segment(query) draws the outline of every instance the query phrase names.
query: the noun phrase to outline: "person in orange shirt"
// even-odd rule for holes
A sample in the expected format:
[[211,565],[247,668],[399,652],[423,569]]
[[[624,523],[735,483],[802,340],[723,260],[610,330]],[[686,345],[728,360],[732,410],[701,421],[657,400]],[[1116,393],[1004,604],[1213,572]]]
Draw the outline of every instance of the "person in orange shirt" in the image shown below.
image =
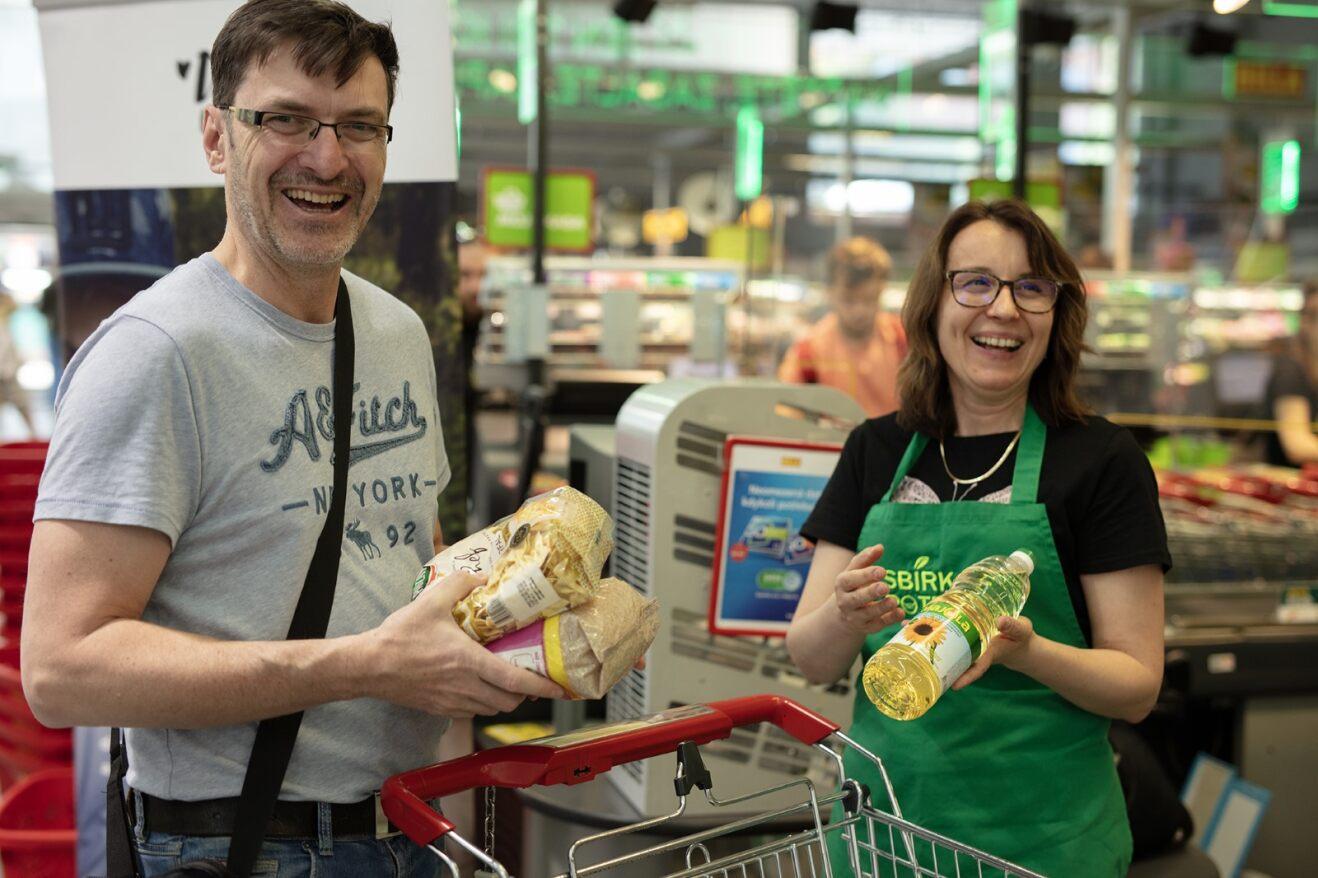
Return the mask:
[[827,282],[831,312],[814,325],[789,349],[778,370],[779,380],[789,383],[822,384],[838,388],[856,400],[871,418],[887,414],[898,409],[897,369],[908,348],[905,334],[898,315],[880,312],[879,302],[891,270],[891,257],[881,245],[867,238],[855,237],[835,246],[827,256]]

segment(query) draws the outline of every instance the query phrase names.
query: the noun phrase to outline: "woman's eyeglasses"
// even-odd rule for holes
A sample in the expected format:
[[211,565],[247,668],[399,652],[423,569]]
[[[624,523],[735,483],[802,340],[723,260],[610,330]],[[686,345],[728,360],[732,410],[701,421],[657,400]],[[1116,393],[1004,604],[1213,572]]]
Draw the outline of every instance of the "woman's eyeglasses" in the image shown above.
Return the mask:
[[956,270],[945,273],[955,300],[963,306],[974,308],[987,307],[993,303],[1004,286],[1010,289],[1013,300],[1018,309],[1032,313],[1046,313],[1055,306],[1062,284],[1048,278],[1024,277],[1011,281],[1006,281],[986,272],[971,270]]

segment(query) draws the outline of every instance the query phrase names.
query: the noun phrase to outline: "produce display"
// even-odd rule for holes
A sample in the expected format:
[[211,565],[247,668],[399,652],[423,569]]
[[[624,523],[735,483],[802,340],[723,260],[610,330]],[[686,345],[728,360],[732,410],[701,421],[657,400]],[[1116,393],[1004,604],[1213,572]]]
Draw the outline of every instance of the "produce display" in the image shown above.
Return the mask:
[[1259,465],[1226,467],[1217,466],[1188,470],[1156,469],[1161,506],[1165,518],[1174,565],[1168,580],[1200,583],[1243,580],[1290,581],[1301,571],[1318,570],[1318,473]]

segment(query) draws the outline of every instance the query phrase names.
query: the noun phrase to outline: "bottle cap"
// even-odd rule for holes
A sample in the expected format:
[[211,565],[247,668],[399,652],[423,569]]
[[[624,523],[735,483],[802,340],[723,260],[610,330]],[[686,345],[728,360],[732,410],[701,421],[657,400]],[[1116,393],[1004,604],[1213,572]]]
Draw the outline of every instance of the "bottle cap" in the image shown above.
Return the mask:
[[1026,575],[1034,573],[1034,561],[1033,557],[1028,550],[1021,549],[1014,552],[1009,557],[1024,567]]

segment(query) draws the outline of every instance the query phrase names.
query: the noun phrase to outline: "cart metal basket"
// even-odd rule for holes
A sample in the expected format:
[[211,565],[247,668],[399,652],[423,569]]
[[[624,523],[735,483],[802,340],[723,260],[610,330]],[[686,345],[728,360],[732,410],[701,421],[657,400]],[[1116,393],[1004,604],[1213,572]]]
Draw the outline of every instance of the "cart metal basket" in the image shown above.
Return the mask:
[[[666,878],[966,878],[1043,878],[1038,874],[904,820],[881,759],[841,732],[836,724],[789,699],[772,695],[759,695],[683,707],[639,719],[485,751],[390,778],[381,792],[386,816],[415,843],[429,847],[458,878],[457,866],[436,841],[442,839],[469,852],[489,875],[510,878],[509,873],[484,850],[455,833],[452,823],[426,803],[432,799],[479,787],[521,788],[585,782],[617,765],[676,752],[676,809],[670,814],[587,836],[570,845],[566,878],[633,875],[641,861],[662,861]],[[870,801],[869,791],[855,779],[845,779],[839,789],[822,791],[805,778],[724,800],[714,795],[712,780],[700,758],[698,745],[728,737],[733,728],[769,721],[795,738],[828,754],[844,778],[841,748],[851,748],[878,767],[892,810],[886,812]],[[685,814],[688,794],[698,786],[711,806],[741,812],[775,802],[768,810],[730,819],[716,826],[596,862],[587,855],[592,843],[655,829]],[[795,819],[801,828],[782,833],[783,819]]]

